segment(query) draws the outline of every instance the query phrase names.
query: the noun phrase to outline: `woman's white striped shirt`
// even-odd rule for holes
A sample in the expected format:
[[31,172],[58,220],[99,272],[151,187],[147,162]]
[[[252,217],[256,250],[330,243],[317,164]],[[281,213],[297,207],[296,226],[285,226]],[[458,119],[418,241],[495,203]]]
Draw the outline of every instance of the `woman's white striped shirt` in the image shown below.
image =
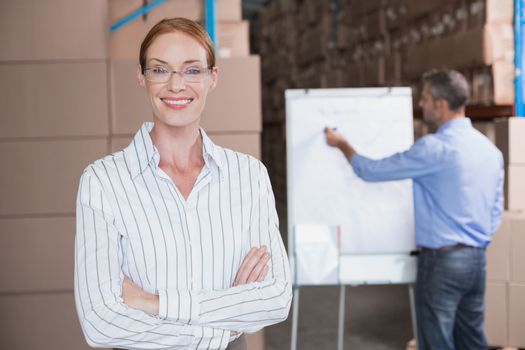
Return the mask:
[[[127,148],[97,161],[88,166],[81,177],[77,201],[77,231],[75,247],[75,299],[83,331],[89,344],[98,347],[116,347],[138,349],[225,349],[230,341],[230,331],[251,332],[286,319],[291,301],[291,287],[288,259],[279,233],[274,198],[267,172],[262,163],[252,157],[215,145],[201,129],[205,164],[187,200],[183,198],[171,179],[158,167],[160,156],[149,135],[154,124],[145,122]],[[271,255],[270,270],[263,282],[232,287],[233,280],[244,257],[252,246],[266,245]],[[121,297],[121,287],[124,274],[145,290],[159,295],[159,318],[126,306]]]

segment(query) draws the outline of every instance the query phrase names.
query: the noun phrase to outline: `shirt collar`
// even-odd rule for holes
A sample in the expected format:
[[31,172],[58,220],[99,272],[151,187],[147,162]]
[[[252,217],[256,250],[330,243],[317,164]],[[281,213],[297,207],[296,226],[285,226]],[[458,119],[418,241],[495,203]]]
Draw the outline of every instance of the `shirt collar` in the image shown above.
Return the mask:
[[450,120],[442,125],[438,128],[437,133],[441,133],[445,131],[446,130],[453,128],[457,128],[472,127],[472,124],[470,118],[464,117],[463,118],[459,118]]
[[220,147],[215,144],[208,136],[204,130],[200,127],[200,133],[202,138],[203,144],[203,154],[205,162],[209,166],[210,161],[214,162],[220,171],[224,170],[223,169],[223,164],[222,159],[219,153]]
[[[144,122],[133,138],[131,143],[124,149],[125,158],[127,163],[130,174],[133,178],[145,171],[146,168],[151,165],[157,168],[161,157],[158,150],[154,145],[150,135],[151,130],[153,129],[154,123],[150,122]],[[213,143],[202,128],[199,128],[203,143],[203,154],[206,165],[209,167],[212,161],[220,170],[222,170],[222,162],[218,152],[219,152],[218,146]]]

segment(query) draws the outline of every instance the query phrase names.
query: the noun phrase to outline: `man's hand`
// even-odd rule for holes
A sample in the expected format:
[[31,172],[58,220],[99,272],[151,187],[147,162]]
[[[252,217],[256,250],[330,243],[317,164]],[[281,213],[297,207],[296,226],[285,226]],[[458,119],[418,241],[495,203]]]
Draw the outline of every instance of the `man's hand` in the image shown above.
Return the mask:
[[125,275],[122,286],[122,296],[124,303],[131,307],[135,309],[141,310],[151,315],[158,315],[159,311],[159,299],[158,295],[146,292],[140,287],[134,283]]
[[263,246],[259,248],[255,247],[251,248],[251,249],[245,257],[237,273],[234,281],[233,286],[263,281],[267,274],[269,270],[269,268],[267,264],[270,259],[270,255],[267,251],[267,247]]
[[333,147],[339,148],[343,153],[348,160],[351,160],[356,153],[355,149],[353,148],[343,136],[342,134],[327,126],[324,130],[325,135],[327,144]]

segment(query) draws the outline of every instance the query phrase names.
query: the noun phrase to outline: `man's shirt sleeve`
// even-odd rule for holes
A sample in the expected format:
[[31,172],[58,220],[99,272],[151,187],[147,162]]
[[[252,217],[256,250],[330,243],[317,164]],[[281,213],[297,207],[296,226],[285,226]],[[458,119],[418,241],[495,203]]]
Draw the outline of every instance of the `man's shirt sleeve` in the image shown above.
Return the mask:
[[497,230],[501,223],[501,217],[503,212],[504,198],[503,190],[504,184],[504,169],[502,164],[500,171],[498,182],[498,185],[496,191],[496,199],[491,213],[492,215],[492,222],[491,233],[493,233]]
[[443,143],[433,135],[429,135],[420,139],[407,151],[396,153],[391,156],[380,159],[373,159],[357,154],[352,157],[351,164],[355,173],[364,180],[370,182],[374,182],[400,180],[419,177],[439,171],[450,165],[449,159],[452,159],[451,155],[451,151],[446,149]]

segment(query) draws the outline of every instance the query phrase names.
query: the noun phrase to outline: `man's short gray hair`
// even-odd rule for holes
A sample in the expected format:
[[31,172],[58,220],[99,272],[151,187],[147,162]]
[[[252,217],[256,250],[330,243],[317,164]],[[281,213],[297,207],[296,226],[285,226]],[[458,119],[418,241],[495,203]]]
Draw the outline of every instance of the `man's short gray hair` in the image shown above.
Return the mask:
[[450,110],[457,111],[465,106],[469,97],[469,84],[462,74],[454,70],[432,70],[425,73],[422,79],[423,83],[428,83],[430,94],[434,100],[443,99],[448,102]]

